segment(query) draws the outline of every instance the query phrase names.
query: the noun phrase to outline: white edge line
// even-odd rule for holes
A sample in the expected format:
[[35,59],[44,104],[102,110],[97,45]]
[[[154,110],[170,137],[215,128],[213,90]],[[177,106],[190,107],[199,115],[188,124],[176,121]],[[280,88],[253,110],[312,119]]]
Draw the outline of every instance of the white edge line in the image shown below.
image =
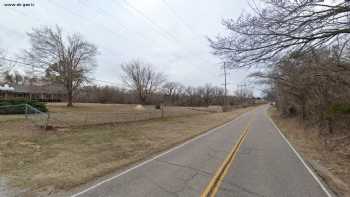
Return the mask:
[[71,197],[77,197],[89,191],[98,187],[103,184],[119,177],[131,171],[144,165],[161,157],[184,146],[199,139],[212,133],[219,129],[220,129],[230,124],[234,121],[236,121],[240,119],[244,116],[250,112],[251,111],[249,111],[242,114],[230,121],[222,125],[212,129],[189,140],[168,150],[153,157],[134,166],[114,176],[104,180],[90,187],[89,187],[82,191],[78,193],[71,195]]
[[325,192],[328,197],[334,197],[331,194],[320,180],[319,178],[311,168],[309,167],[301,156],[292,145],[281,131],[275,123],[267,113],[267,109],[265,112],[266,117],[268,117],[268,118],[273,125],[278,131],[278,132],[284,140],[289,146],[291,150],[295,153],[298,158],[315,180],[320,186],[324,192]]

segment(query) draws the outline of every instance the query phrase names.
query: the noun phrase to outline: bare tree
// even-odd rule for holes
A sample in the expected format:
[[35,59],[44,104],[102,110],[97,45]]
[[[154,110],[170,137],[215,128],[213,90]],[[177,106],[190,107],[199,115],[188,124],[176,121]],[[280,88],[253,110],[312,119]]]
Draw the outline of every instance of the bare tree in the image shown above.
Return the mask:
[[86,41],[78,34],[69,35],[66,39],[63,36],[62,29],[56,25],[56,29],[52,29],[48,27],[37,29],[33,29],[28,35],[30,39],[31,49],[25,51],[27,60],[32,64],[46,69],[48,78],[55,82],[63,85],[66,89],[67,93],[68,107],[73,106],[73,96],[75,92],[80,85],[88,80],[88,75],[96,65],[95,58],[97,54],[97,50],[96,46]]
[[8,71],[8,67],[5,63],[4,60],[5,58],[5,54],[3,50],[1,48],[0,50],[0,73],[4,73],[4,72]]
[[165,102],[169,102],[173,104],[177,103],[176,102],[179,98],[179,96],[182,91],[182,84],[181,84],[177,82],[166,82],[162,87],[162,92],[165,98]]
[[222,21],[228,32],[227,36],[219,36],[215,39],[209,39],[211,46],[214,50],[215,54],[221,56],[235,68],[251,66],[257,63],[265,63],[272,60],[280,55],[283,56],[290,51],[306,51],[323,46],[336,39],[349,39],[350,31],[350,2],[344,1],[337,3],[329,3],[317,1],[303,0],[283,0],[279,1],[273,0],[265,0],[263,8],[254,7],[255,15],[243,14],[236,20],[230,19]]
[[214,97],[214,88],[211,84],[207,84],[203,87],[204,91],[204,99],[203,97],[206,106],[207,106],[211,105]]
[[234,93],[234,94],[237,98],[241,104],[246,104],[250,102],[248,101],[251,101],[254,96],[253,91],[245,84],[243,85],[239,85],[239,87]]
[[196,88],[189,86],[185,88],[184,92],[187,98],[188,98],[186,102],[187,105],[193,106],[195,105],[196,89]]
[[3,77],[4,84],[5,83],[10,84],[14,83],[15,80],[14,77],[10,72],[10,71],[7,70],[2,73]]
[[327,129],[329,133],[333,133],[335,126],[340,127],[349,128],[349,117],[345,115],[350,113],[350,104],[348,99],[350,95],[350,61],[347,57],[350,50],[337,43],[329,47],[321,48],[312,51],[312,53],[296,53],[286,56],[275,64],[268,71],[254,73],[252,76],[257,77],[260,81],[270,83],[271,85],[271,98],[275,99],[279,111],[285,116],[297,116],[303,121],[307,121],[319,126]]
[[149,96],[151,95],[160,88],[160,86],[166,81],[165,77],[163,73],[157,72],[154,69],[151,65],[140,62],[140,61],[135,60],[128,63],[121,65],[123,72],[122,78],[125,85],[135,91],[141,103],[145,104],[146,103]]
[[170,97],[171,97],[177,94],[178,88],[182,85],[176,82],[168,82],[166,83],[162,86],[162,87],[164,94]]
[[0,72],[3,71],[4,67],[4,63],[2,58],[4,58],[3,55],[3,53],[1,49],[0,50]]

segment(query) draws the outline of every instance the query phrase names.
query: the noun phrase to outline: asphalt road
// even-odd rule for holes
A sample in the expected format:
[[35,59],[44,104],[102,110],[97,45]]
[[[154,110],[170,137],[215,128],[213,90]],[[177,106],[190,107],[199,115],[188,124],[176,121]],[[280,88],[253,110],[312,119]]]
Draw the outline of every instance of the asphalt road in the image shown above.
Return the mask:
[[263,106],[252,112],[246,113],[231,122],[172,149],[136,166],[100,182],[86,187],[79,192],[75,193],[72,197],[168,197],[196,197],[201,196],[206,189],[210,188],[210,182],[215,181],[215,176],[218,172],[234,149],[233,149],[246,129],[247,133],[237,149],[231,163],[226,166],[226,172],[221,175],[221,181],[216,181],[216,191],[210,194],[219,197],[229,196],[240,197],[329,197],[330,195],[314,174],[304,164],[280,134],[273,124],[265,114],[267,106]]

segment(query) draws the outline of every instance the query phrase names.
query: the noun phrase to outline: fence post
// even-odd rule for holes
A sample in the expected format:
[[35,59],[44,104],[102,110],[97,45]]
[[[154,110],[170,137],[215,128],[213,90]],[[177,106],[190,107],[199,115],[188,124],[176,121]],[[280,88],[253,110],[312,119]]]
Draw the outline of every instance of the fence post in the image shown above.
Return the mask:
[[47,115],[47,119],[46,122],[45,129],[48,129],[50,117],[50,113],[48,111]]
[[164,104],[161,104],[161,117],[163,120],[164,116]]
[[89,115],[88,111],[85,116],[84,125],[85,127],[87,125],[88,117],[88,113]]
[[28,107],[26,103],[25,106],[25,118],[28,119]]

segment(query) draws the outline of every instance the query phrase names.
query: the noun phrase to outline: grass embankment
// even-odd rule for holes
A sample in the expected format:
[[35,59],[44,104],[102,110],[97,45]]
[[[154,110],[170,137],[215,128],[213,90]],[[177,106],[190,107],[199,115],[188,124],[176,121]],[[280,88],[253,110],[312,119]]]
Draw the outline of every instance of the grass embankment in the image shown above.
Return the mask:
[[25,195],[41,195],[45,196],[49,193],[67,190],[94,179],[98,177],[106,175],[120,168],[146,158],[153,154],[164,150],[222,124],[253,108],[237,109],[231,112],[221,113],[214,113],[202,115],[183,117],[178,117],[112,125],[97,126],[86,128],[79,128],[50,131],[44,131],[36,129],[24,120],[5,121],[0,124],[0,177],[4,177],[9,180],[11,186],[18,188],[29,188]]
[[320,137],[318,128],[306,127],[299,121],[295,118],[281,118],[280,114],[275,108],[271,108],[269,111],[271,117],[295,148],[302,154],[305,159],[313,164],[317,164],[322,169],[326,169],[319,173],[333,190],[340,196],[345,196],[350,197],[350,191],[348,191],[350,184],[350,146],[341,146],[338,143],[338,147],[331,149],[326,147],[324,137]]

